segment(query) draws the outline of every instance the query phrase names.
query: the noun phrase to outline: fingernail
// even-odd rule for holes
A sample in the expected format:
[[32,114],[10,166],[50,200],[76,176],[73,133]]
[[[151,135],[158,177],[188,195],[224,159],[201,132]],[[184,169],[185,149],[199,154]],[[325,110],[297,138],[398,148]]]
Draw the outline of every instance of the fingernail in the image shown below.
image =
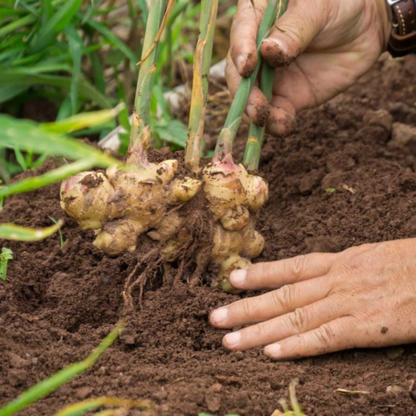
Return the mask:
[[225,343],[227,347],[235,347],[240,342],[241,338],[241,333],[239,332],[228,333],[224,338],[224,343]]
[[231,283],[237,287],[244,285],[245,281],[246,281],[247,271],[248,270],[242,269],[237,269],[239,270],[234,270],[230,275],[230,279]]
[[246,61],[246,60],[244,55],[239,55],[236,59],[236,63],[238,71],[241,75],[241,73],[245,65]]
[[221,309],[214,310],[211,315],[211,319],[214,324],[220,324],[226,321],[228,314],[228,309],[226,308],[219,308]]
[[267,346],[264,351],[266,355],[273,357],[279,357],[281,354],[281,345],[279,344],[273,344],[268,346]]

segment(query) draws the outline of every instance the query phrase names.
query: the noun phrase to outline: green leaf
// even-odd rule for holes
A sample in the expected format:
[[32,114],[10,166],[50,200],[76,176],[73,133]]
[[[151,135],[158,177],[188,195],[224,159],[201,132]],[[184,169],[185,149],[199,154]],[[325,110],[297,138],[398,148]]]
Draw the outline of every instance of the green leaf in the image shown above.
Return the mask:
[[146,400],[140,401],[127,400],[109,397],[102,397],[100,398],[86,400],[82,402],[67,406],[67,407],[55,414],[55,416],[80,416],[85,414],[91,411],[99,408],[105,406],[109,406],[129,409],[132,408],[139,408],[146,409],[150,408],[150,402]]
[[9,100],[17,96],[28,89],[30,87],[22,85],[20,86],[16,86],[4,87],[0,88],[0,104]]
[[103,35],[106,40],[116,48],[122,52],[131,62],[133,64],[139,61],[138,57],[131,49],[127,47],[125,43],[121,41],[118,37],[113,34],[110,30],[100,23],[91,19],[90,19],[85,23]]
[[20,150],[19,150],[16,146],[14,150],[15,152],[16,159],[23,171],[27,170],[27,165],[24,157]]
[[63,120],[50,123],[41,124],[42,129],[49,132],[54,133],[68,133],[79,130],[87,128],[93,126],[97,126],[105,123],[109,121],[114,119],[125,107],[123,103],[113,109],[109,110],[104,110],[79,114]]
[[20,193],[32,191],[64,180],[81,172],[94,167],[94,163],[88,159],[83,159],[70,164],[66,164],[60,167],[47,172],[45,174],[24,179],[5,186],[0,186],[0,198]]
[[96,50],[90,53],[90,57],[92,65],[93,72],[94,78],[94,83],[97,89],[103,94],[105,94],[106,90],[106,84],[104,75],[104,71],[100,58],[99,52]]
[[13,148],[17,147],[21,150],[31,150],[40,153],[47,153],[61,156],[76,160],[88,158],[95,166],[106,167],[118,163],[116,160],[98,150],[91,147],[71,138],[46,131],[46,130],[34,122],[26,120],[18,120],[6,115],[0,115],[0,145],[6,147]]
[[48,237],[53,234],[61,228],[63,224],[63,221],[58,221],[58,223],[46,228],[40,229],[34,229],[18,226],[14,224],[0,224],[0,239],[30,242],[39,241]]
[[136,0],[140,8],[141,12],[142,20],[145,26],[147,23],[149,13],[147,5],[146,0]]
[[51,376],[51,377],[40,382],[23,393],[14,400],[0,409],[0,416],[10,416],[25,408],[34,402],[48,395],[57,389],[62,385],[84,372],[94,365],[96,362],[118,337],[120,332],[124,329],[125,325],[122,321],[113,330],[90,355],[83,361],[71,365]]
[[8,261],[13,259],[13,254],[12,250],[5,247],[3,247],[0,256],[0,279],[4,281],[6,280],[7,276],[7,271]]
[[0,38],[2,38],[8,34],[13,32],[20,28],[25,26],[28,24],[35,22],[37,20],[36,16],[28,15],[12,22],[7,25],[0,28]]
[[156,125],[154,129],[155,133],[163,140],[167,141],[169,143],[177,145],[183,148],[186,146],[188,136],[188,132],[187,128],[183,123],[178,120],[171,120],[165,125]]
[[32,52],[36,53],[50,45],[56,38],[56,36],[64,30],[70,22],[82,3],[82,0],[66,0],[51,18],[41,27],[31,43],[31,48]]
[[0,255],[1,259],[5,260],[9,260],[13,259],[13,254],[12,250],[5,247],[3,247]]
[[[37,74],[33,74],[26,70],[19,68],[20,69],[6,70],[2,70],[0,78],[0,87],[8,87],[12,86],[27,87],[35,85],[47,85],[57,87],[69,93],[71,86],[71,79],[68,77],[51,75]],[[109,108],[110,104],[106,97],[102,94],[86,80],[82,79],[79,84],[79,96],[85,99],[93,101],[102,108]],[[0,97],[0,102],[2,102],[2,97]]]
[[41,17],[42,25],[46,25],[48,21],[52,16],[54,12],[53,6],[52,5],[51,0],[43,0],[41,1],[42,5],[41,8],[41,12],[42,16]]
[[76,114],[77,108],[78,91],[81,73],[81,64],[82,54],[83,42],[76,29],[73,25],[69,25],[65,30],[65,34],[67,35],[69,44],[69,49],[71,53],[73,65],[70,92],[71,105],[72,109],[72,114]]
[[336,188],[328,188],[324,191],[327,193],[332,193],[336,192]]

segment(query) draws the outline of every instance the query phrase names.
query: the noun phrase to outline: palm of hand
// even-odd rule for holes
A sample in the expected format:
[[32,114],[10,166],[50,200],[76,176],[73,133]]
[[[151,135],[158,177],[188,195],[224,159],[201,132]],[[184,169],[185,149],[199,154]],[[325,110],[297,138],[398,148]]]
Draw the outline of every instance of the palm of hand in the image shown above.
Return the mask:
[[288,99],[297,111],[324,103],[352,85],[372,67],[386,46],[383,34],[382,20],[373,18],[377,12],[373,3],[370,8],[365,1],[358,2],[332,2],[327,16],[322,16],[327,22],[303,53],[298,56],[290,66],[277,69],[273,95]]

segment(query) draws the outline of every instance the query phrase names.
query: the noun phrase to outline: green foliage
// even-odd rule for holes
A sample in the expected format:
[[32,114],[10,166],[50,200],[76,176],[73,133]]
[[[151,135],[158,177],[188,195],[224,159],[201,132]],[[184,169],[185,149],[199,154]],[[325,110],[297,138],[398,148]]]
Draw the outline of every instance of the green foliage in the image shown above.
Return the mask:
[[[60,248],[62,252],[64,248],[64,245],[66,241],[64,241],[63,233],[62,232],[60,227],[58,230],[58,231],[60,242]],[[60,223],[56,219],[50,216],[49,217],[54,224],[58,225]]]
[[113,330],[87,358],[80,362],[72,364],[48,378],[42,381],[30,388],[15,399],[0,409],[0,416],[8,416],[13,415],[24,409],[31,404],[50,394],[64,384],[70,381],[78,375],[84,372],[94,365],[96,362],[102,355],[113,343],[118,337],[120,332],[124,329],[125,324],[121,321]]
[[30,242],[39,241],[48,237],[53,234],[61,228],[63,224],[62,220],[56,223],[55,225],[41,229],[34,229],[18,226],[14,224],[10,223],[0,224],[0,239]]
[[[26,120],[18,120],[6,115],[0,115],[0,148],[8,148],[14,150],[17,162],[23,170],[37,167],[49,155],[60,156],[76,161],[59,167],[40,176],[30,177],[17,182],[0,187],[0,198],[18,193],[30,191],[61,181],[82,171],[95,167],[107,167],[118,163],[117,160],[90,146],[62,134],[66,132],[71,132],[88,127],[102,124],[114,118],[123,107],[119,106],[112,110],[104,110],[97,112],[79,114],[58,122],[40,124]],[[6,173],[0,171],[0,173],[7,181],[11,175],[5,168]],[[34,152],[41,155],[37,161],[33,164],[33,156]],[[26,156],[22,155],[22,151],[26,151]],[[0,161],[2,156],[0,152]]]
[[[107,57],[111,54],[118,53],[128,60],[127,67],[133,68],[138,56],[112,29],[123,22],[102,18],[115,9],[95,1],[87,2],[80,0],[49,0],[41,1],[35,0],[15,1],[7,0],[0,3],[0,73],[0,103],[5,103],[20,96],[23,103],[30,90],[56,104],[59,109],[64,105],[63,116],[77,114],[79,109],[91,104],[103,108],[108,108],[114,105],[114,98],[106,99],[105,82],[102,77],[102,69],[105,65]],[[137,9],[133,18],[137,18]]]
[[80,416],[102,407],[107,406],[116,407],[115,408],[95,414],[101,416],[105,415],[109,416],[111,415],[115,416],[120,414],[120,410],[125,412],[121,413],[128,415],[128,410],[132,408],[149,409],[151,406],[150,402],[145,400],[140,401],[126,400],[109,397],[103,397],[99,398],[87,400],[68,406],[62,410],[55,414],[55,416]]
[[13,254],[12,250],[5,247],[3,247],[1,251],[0,258],[0,279],[4,281],[6,280],[7,276],[7,271],[8,261],[13,259]]

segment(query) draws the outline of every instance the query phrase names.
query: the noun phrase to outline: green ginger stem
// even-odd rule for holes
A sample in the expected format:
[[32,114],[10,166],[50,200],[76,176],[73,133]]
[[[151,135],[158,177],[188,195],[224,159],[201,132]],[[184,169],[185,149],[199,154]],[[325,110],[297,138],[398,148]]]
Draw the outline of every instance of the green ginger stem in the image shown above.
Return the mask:
[[[243,78],[240,83],[235,96],[223,128],[218,138],[213,160],[214,162],[221,161],[232,152],[232,146],[239,127],[241,123],[241,119],[245,109],[250,94],[257,78],[261,63],[259,59],[256,66],[256,67],[252,74],[249,78]],[[277,14],[279,0],[270,0],[267,5],[257,36],[257,49],[259,49],[261,44],[268,34],[270,29],[275,21]]]
[[[130,149],[141,144],[142,135],[145,128],[150,125],[150,105],[155,74],[157,53],[157,44],[147,58],[141,64],[139,72],[135,98],[132,125],[130,135]],[[143,47],[142,60],[152,47],[158,33],[167,6],[168,0],[152,0],[149,9],[149,16],[147,21],[145,37]]]
[[[256,125],[255,123],[251,123],[249,132],[249,136],[247,141],[243,163],[246,165],[249,170],[255,170],[259,168],[260,155],[265,133],[265,127]],[[266,97],[269,103],[272,97],[273,85],[276,69],[264,63],[263,64],[262,72],[260,82],[260,89]],[[277,13],[279,18],[284,14],[287,8],[289,0],[280,0]]]
[[218,0],[201,0],[200,33],[195,55],[194,68],[194,76],[189,124],[189,132],[185,155],[185,163],[188,169],[192,171],[198,171],[200,162],[202,142],[204,129],[204,122],[208,95],[209,81],[209,74],[211,62],[217,13],[218,9]]

